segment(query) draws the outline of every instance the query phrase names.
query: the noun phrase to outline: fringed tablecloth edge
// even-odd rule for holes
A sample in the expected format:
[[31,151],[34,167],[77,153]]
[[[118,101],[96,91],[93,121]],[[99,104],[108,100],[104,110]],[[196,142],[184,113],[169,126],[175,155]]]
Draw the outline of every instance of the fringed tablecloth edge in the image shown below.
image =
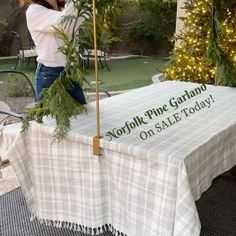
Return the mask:
[[127,235],[114,228],[111,224],[105,224],[100,227],[96,227],[94,228],[82,225],[76,223],[60,221],[61,220],[50,220],[42,219],[35,214],[31,214],[30,221],[37,220],[42,224],[44,224],[47,226],[53,226],[59,228],[64,228],[70,230],[81,232],[85,234],[89,234],[93,236],[99,235],[106,232],[110,232],[115,236],[127,236]]

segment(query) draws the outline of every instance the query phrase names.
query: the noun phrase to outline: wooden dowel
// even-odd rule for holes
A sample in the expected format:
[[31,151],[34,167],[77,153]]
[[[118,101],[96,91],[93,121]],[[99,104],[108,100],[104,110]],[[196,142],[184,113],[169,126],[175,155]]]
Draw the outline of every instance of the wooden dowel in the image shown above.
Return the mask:
[[100,154],[100,141],[99,143],[100,135],[100,116],[99,97],[99,90],[98,71],[98,64],[97,45],[97,40],[96,21],[96,7],[95,0],[93,0],[93,26],[94,42],[95,60],[95,72],[96,90],[96,135],[93,139],[93,154],[97,156],[101,155]]

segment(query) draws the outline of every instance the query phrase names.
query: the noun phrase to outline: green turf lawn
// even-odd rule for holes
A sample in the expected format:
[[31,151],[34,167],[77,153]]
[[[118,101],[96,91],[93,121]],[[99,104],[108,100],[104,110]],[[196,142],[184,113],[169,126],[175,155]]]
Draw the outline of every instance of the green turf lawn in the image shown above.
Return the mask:
[[[130,57],[132,58],[122,59],[108,60],[107,62],[110,69],[110,73],[106,68],[102,69],[99,69],[98,74],[99,74],[100,86],[105,88],[111,91],[116,91],[136,88],[145,86],[152,83],[151,77],[154,75],[161,72],[169,60],[152,57]],[[95,81],[95,77],[93,69],[89,69],[87,73],[88,73],[86,77],[89,82]]]
[[[148,85],[152,83],[151,77],[156,74],[161,72],[168,62],[168,59],[163,58],[151,57],[131,57],[126,59],[118,59],[108,60],[107,62],[110,69],[110,73],[106,68],[101,69],[100,67],[98,72],[100,83],[100,87],[106,88],[109,91],[116,91],[136,88]],[[35,72],[35,65],[32,59],[28,66],[26,66],[26,62],[22,68],[22,71],[26,73],[33,81]],[[0,60],[0,69],[10,69],[14,68],[16,60],[12,59],[6,60]],[[95,81],[94,68],[93,61],[90,65],[90,68],[86,70],[87,75],[85,76],[90,83]]]

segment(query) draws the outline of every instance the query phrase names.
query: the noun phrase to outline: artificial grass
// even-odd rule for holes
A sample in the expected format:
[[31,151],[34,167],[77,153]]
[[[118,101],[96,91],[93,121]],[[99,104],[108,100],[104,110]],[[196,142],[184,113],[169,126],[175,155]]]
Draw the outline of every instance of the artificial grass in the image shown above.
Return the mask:
[[[141,87],[148,85],[152,83],[152,76],[163,71],[163,69],[169,60],[167,58],[149,57],[131,57],[124,59],[118,59],[108,60],[107,62],[110,69],[110,73],[106,68],[101,69],[100,67],[98,72],[100,83],[100,87],[106,88],[109,91],[117,91],[131,89]],[[26,73],[31,80],[34,81],[35,69],[35,65],[32,59],[27,67],[25,62],[21,70]],[[0,61],[0,69],[13,69],[16,63],[16,59],[5,59]],[[93,63],[90,63],[90,68],[86,70],[86,78],[92,85],[95,80],[94,69]],[[84,87],[87,87],[86,83]],[[17,69],[20,70],[19,66]]]
[[[1,59],[0,62],[0,69],[14,69],[15,65],[17,61],[17,59],[13,58],[9,58],[7,59]],[[22,71],[26,73],[29,72],[34,72],[35,70],[35,62],[31,59],[29,62],[28,66],[26,61],[25,61],[22,68]],[[18,65],[17,70],[20,70],[20,65]]]
[[[129,57],[131,58],[122,59],[108,60],[107,62],[110,69],[110,73],[106,68],[102,69],[99,69],[98,73],[99,73],[100,86],[110,91],[116,91],[136,88],[141,87],[148,85],[152,83],[152,76],[163,71],[163,69],[169,60],[165,58],[149,57]],[[86,71],[88,73],[86,77],[90,83],[95,81],[95,77],[93,69],[90,69]]]

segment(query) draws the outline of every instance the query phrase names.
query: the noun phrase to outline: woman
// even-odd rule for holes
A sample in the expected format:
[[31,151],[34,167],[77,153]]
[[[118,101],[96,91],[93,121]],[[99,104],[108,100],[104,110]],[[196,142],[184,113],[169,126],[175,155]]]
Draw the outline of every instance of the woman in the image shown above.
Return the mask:
[[[22,0],[21,5],[30,4],[26,12],[27,25],[30,33],[35,44],[36,48],[38,65],[36,71],[36,93],[37,99],[40,99],[42,95],[42,90],[49,87],[59,76],[64,70],[66,63],[66,56],[57,49],[63,45],[63,41],[57,37],[57,34],[54,27],[58,28],[62,28],[70,36],[70,26],[65,27],[61,22],[64,16],[71,15],[75,15],[76,13],[72,2],[64,4],[64,1],[54,0]],[[86,102],[84,94],[80,84],[74,84],[70,90],[68,91],[72,97],[76,99],[80,104],[85,104]],[[82,20],[76,23],[81,24]]]

